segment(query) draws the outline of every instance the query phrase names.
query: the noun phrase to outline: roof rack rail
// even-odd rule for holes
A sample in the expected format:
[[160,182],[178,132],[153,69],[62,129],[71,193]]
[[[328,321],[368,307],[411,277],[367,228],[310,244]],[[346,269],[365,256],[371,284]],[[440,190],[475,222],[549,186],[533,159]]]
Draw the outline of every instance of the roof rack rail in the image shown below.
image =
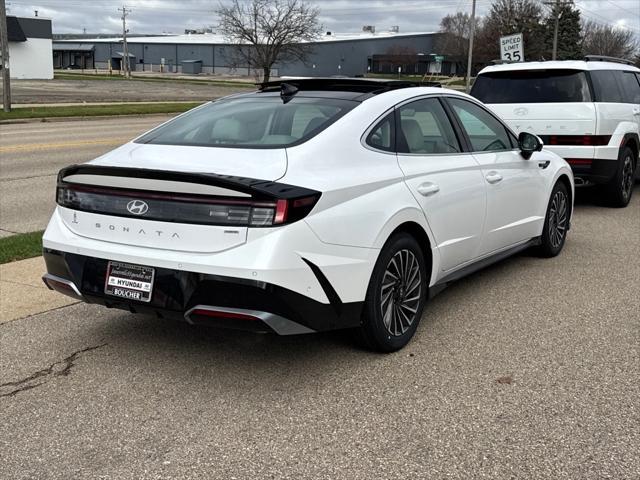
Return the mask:
[[630,65],[634,65],[634,62],[624,59],[615,57],[598,55],[586,55],[584,58],[585,61],[603,61]]
[[396,89],[403,88],[424,86],[435,87],[441,87],[440,82],[414,81],[343,77],[330,78],[318,77],[309,77],[307,78],[284,78],[279,80],[256,84],[260,91],[265,92],[269,92],[282,91],[284,85],[291,91],[308,91],[312,90],[319,91],[348,91],[374,94]]

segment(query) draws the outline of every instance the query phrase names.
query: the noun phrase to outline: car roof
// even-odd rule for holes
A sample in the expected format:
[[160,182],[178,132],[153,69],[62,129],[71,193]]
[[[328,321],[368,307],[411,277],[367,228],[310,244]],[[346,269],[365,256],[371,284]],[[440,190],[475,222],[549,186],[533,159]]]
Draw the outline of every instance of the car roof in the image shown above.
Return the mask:
[[547,70],[558,69],[591,71],[596,70],[623,70],[636,72],[640,72],[640,68],[622,63],[609,61],[564,60],[566,61],[551,61],[529,62],[508,63],[488,66],[479,71],[479,76],[486,73],[516,71],[537,70]]
[[374,97],[381,96],[387,97],[393,93],[393,97],[401,101],[406,98],[419,95],[454,93],[458,92],[441,88],[439,83],[435,82],[409,81],[399,80],[344,77],[340,78],[286,78],[258,85],[258,91],[229,95],[223,99],[229,99],[259,97],[280,97],[287,96],[305,98],[320,98],[350,100],[360,102]]

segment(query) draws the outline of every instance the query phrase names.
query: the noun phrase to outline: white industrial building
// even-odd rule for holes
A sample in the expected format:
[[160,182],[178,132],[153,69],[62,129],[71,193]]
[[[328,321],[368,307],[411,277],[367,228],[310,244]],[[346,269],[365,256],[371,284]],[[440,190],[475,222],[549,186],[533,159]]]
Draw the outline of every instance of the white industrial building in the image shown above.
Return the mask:
[[30,18],[7,16],[7,26],[9,53],[10,73],[12,79],[53,79],[52,41],[52,23],[50,19],[35,17]]

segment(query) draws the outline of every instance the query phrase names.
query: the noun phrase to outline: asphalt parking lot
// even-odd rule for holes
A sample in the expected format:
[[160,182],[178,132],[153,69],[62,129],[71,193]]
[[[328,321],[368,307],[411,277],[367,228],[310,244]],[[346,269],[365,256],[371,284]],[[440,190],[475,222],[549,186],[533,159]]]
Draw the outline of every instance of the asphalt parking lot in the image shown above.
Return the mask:
[[79,303],[0,325],[0,477],[8,479],[45,478],[153,479],[158,478],[389,478],[501,478],[640,479],[640,303],[637,291],[640,284],[640,186],[636,185],[635,196],[627,209],[609,209],[596,205],[592,192],[580,191],[572,228],[564,251],[556,259],[540,259],[524,253],[457,282],[429,303],[416,336],[405,350],[385,356],[357,350],[344,333],[283,337],[199,328]]

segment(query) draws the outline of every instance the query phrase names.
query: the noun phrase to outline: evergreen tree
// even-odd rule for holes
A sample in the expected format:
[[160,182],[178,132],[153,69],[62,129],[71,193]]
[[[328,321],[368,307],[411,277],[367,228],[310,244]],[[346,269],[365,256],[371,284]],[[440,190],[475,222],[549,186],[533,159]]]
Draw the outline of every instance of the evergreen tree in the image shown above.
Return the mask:
[[573,0],[556,0],[551,6],[551,10],[545,21],[545,59],[552,59],[554,31],[556,19],[559,15],[558,26],[557,55],[557,60],[570,60],[582,58],[581,37],[581,23],[580,12],[576,7]]
[[500,58],[499,37],[519,33],[523,34],[525,61],[533,61],[541,59],[545,54],[544,34],[545,30],[544,19],[540,5],[532,0],[497,0],[492,5],[490,11],[482,25],[478,40],[481,47],[480,56],[484,61],[488,61]]

